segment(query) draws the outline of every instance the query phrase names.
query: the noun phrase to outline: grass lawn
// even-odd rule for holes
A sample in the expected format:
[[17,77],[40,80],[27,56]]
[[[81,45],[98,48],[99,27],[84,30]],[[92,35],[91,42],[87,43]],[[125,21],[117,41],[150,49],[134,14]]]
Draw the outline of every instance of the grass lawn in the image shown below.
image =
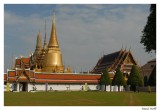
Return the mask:
[[146,93],[142,92],[138,93],[128,92],[79,92],[68,92],[62,91],[64,92],[35,92],[37,93],[23,92],[16,93],[8,92],[4,92],[4,106],[156,106],[156,93]]

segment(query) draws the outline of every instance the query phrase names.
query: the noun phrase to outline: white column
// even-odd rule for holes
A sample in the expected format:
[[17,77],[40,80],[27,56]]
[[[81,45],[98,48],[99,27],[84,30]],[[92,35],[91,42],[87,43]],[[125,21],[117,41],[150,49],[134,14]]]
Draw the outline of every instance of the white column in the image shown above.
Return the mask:
[[111,86],[111,90],[113,93],[114,89],[114,86]]
[[106,87],[106,91],[110,92],[111,91],[110,88],[111,88],[110,85],[107,85]]
[[19,93],[19,83],[17,83],[17,90]]

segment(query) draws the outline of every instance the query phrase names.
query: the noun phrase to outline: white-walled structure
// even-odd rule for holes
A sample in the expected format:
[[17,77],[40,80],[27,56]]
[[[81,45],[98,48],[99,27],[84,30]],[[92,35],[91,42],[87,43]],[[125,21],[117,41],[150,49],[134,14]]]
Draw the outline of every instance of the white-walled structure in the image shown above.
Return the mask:
[[[82,91],[86,90],[83,88],[85,88],[85,84],[56,84],[40,83],[35,83],[37,84],[31,83],[26,83],[25,87],[22,86],[25,86],[21,83],[11,83],[10,86],[10,91],[13,91],[11,90],[19,92],[24,91],[24,88],[26,92],[39,91]],[[88,88],[88,91],[93,90],[99,90],[100,86],[99,84],[87,84]],[[7,85],[4,86],[4,91],[6,91]]]
[[7,83],[12,87],[8,90],[13,91],[11,90],[19,92],[24,91],[28,92],[33,91],[72,91],[81,91],[99,90],[100,88],[99,81],[101,77],[101,74],[83,74],[65,73],[50,73],[36,72],[32,70],[28,69],[25,70],[25,75],[22,69],[17,69],[13,70],[8,70],[7,73],[4,78],[5,80],[5,92],[7,87]]

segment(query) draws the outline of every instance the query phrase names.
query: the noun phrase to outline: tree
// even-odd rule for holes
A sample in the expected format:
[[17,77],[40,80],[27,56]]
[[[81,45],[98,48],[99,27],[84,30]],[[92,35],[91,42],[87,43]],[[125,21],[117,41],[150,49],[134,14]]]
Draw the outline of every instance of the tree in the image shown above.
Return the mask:
[[119,90],[119,86],[125,86],[126,84],[126,82],[124,78],[123,74],[120,70],[119,68],[115,70],[117,71],[116,72],[113,79],[112,84],[113,86],[117,85],[118,86],[118,90]]
[[141,40],[140,43],[142,43],[145,47],[145,51],[149,53],[150,52],[153,50],[156,52],[156,4],[151,4],[150,9],[150,15],[148,16],[148,20],[146,25],[145,26],[142,32],[144,34],[141,36]]
[[152,73],[151,73],[148,81],[148,85],[152,86],[156,86],[156,65],[152,71]]
[[127,84],[130,85],[131,85],[131,90],[136,91],[136,86],[143,86],[143,80],[141,76],[140,77],[140,72],[137,66],[135,65],[133,65],[131,71],[131,72],[128,78]]
[[106,85],[111,85],[111,80],[109,76],[108,69],[107,67],[103,72],[102,77],[101,75],[100,83],[101,85],[105,85],[105,91],[106,89]]

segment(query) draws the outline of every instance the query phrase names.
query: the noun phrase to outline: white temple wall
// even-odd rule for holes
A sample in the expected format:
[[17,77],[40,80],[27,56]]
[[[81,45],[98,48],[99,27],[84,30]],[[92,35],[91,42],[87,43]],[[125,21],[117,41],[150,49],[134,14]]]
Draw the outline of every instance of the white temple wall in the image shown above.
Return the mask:
[[33,91],[34,86],[35,87],[33,83],[28,83],[28,92]]
[[[84,91],[85,89],[85,84],[57,84],[47,83],[49,84],[41,83],[27,83],[25,88],[27,89],[25,89],[27,92],[34,91],[32,90],[37,91],[45,91],[47,87],[47,91],[64,91],[68,90],[75,91]],[[20,92],[18,91],[22,91],[22,84],[18,83],[10,83],[9,86],[10,87],[10,91],[14,90],[15,91]],[[89,92],[91,90],[100,90],[100,85],[98,84],[87,84]],[[108,85],[107,87],[106,85],[106,91],[118,92],[118,86],[112,86]],[[119,90],[122,91],[124,91],[124,87],[122,86],[120,86]],[[6,86],[8,85],[4,85],[4,91],[6,91]]]
[[[45,89],[45,84],[41,83],[43,84],[39,83],[37,84],[36,82],[35,86],[34,86],[37,91],[44,91]],[[31,87],[33,88],[33,86]],[[32,89],[32,90],[33,90],[34,89]]]
[[[45,91],[46,90],[46,86],[49,86],[47,88],[48,92],[49,90],[53,91],[57,90],[58,91],[70,90],[75,91],[80,91],[84,90],[85,86],[85,84],[50,84],[52,83],[47,84],[43,83],[44,84],[38,84],[40,83],[36,84],[38,83],[32,84],[33,83],[28,83],[28,92],[31,91],[33,91],[33,88],[36,88],[37,91]],[[88,84],[88,90],[99,90],[99,85],[97,84]]]
[[95,84],[88,84],[88,90],[99,90],[99,85]]
[[111,90],[111,89],[110,85],[106,85],[106,91],[110,92]]

